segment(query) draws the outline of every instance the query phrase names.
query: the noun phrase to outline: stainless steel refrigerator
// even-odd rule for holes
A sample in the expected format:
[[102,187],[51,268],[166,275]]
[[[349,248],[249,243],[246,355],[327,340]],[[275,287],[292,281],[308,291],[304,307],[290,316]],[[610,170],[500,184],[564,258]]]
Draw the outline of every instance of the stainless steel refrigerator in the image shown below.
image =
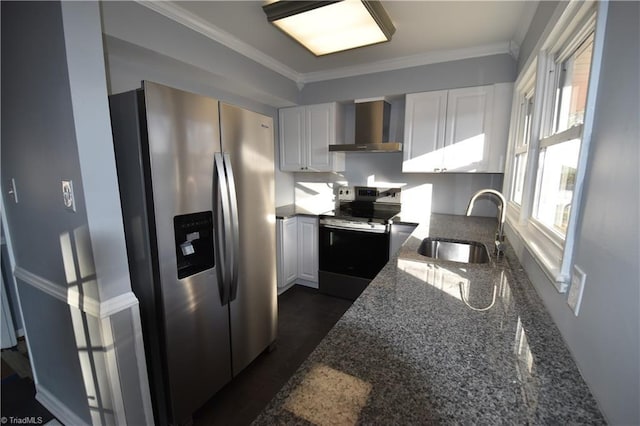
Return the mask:
[[139,300],[145,349],[156,424],[174,424],[188,422],[195,411],[275,341],[277,320],[274,183],[274,147],[272,118],[220,102],[214,99],[145,81],[141,89],[110,96],[110,104],[115,151],[132,288]]

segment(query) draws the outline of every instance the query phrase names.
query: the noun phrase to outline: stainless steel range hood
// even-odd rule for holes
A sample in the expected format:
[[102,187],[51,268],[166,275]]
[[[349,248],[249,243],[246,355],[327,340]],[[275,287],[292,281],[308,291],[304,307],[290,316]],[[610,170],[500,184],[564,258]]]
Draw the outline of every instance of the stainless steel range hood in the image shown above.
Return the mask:
[[356,103],[355,123],[355,144],[338,144],[329,146],[329,151],[334,152],[402,152],[402,143],[389,141],[390,104],[383,100],[373,100],[375,101],[359,102]]

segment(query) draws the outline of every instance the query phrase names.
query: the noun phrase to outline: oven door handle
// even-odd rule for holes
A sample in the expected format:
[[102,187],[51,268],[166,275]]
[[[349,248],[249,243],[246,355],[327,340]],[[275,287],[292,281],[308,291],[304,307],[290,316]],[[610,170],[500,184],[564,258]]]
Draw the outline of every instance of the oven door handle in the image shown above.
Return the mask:
[[320,227],[322,228],[342,230],[362,232],[375,233],[386,233],[387,231],[386,227],[382,228],[355,228],[344,226],[335,225],[321,224]]

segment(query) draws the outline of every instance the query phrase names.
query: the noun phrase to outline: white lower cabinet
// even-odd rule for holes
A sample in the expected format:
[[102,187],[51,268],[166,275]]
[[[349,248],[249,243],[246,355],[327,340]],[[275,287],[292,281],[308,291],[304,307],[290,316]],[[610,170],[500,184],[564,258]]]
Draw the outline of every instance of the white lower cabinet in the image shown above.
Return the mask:
[[298,216],[298,225],[297,229],[298,239],[298,277],[302,280],[308,281],[308,285],[317,288],[318,278],[318,265],[319,261],[318,246],[318,219],[314,217]]
[[277,258],[278,262],[277,269],[277,276],[278,290],[286,288],[296,280],[298,275],[297,248],[298,243],[297,232],[297,221],[295,217],[277,220]]
[[317,217],[296,216],[284,219],[278,219],[276,224],[277,230],[277,271],[278,293],[281,293],[295,283],[316,288],[318,287],[318,228]]

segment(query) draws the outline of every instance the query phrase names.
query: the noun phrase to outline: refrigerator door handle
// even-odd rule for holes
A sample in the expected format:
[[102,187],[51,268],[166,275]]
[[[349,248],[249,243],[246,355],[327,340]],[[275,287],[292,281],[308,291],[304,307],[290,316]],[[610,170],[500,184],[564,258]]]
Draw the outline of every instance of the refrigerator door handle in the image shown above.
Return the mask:
[[221,153],[214,153],[213,194],[213,202],[214,224],[216,236],[215,245],[215,259],[217,267],[218,286],[222,305],[229,304],[230,288],[230,254],[232,253],[233,247],[230,240],[231,236],[231,223],[228,189],[228,184],[225,170],[223,157]]
[[229,302],[236,299],[238,287],[239,259],[240,248],[239,245],[239,219],[236,188],[231,161],[228,153],[224,153],[223,155],[227,181],[230,205],[231,221],[231,242],[233,247],[230,264],[230,295]]

